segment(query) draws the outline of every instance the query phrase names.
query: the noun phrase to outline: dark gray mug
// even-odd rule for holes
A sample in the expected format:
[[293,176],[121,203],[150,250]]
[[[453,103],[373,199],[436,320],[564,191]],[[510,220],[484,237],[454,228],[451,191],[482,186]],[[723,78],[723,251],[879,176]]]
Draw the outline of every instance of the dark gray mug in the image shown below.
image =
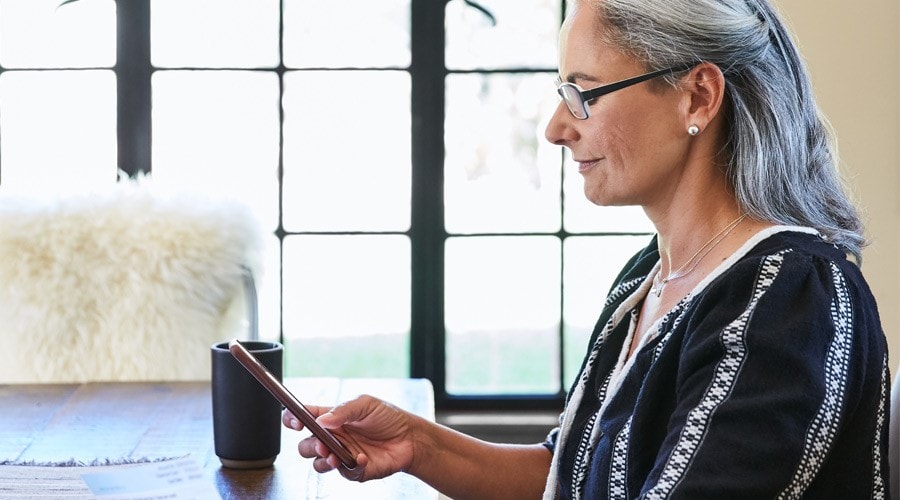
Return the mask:
[[[225,467],[238,469],[261,468],[271,466],[280,451],[282,406],[232,355],[228,348],[228,342],[212,345],[212,403],[215,453]],[[240,341],[280,382],[282,376],[283,346],[278,342],[255,341]]]

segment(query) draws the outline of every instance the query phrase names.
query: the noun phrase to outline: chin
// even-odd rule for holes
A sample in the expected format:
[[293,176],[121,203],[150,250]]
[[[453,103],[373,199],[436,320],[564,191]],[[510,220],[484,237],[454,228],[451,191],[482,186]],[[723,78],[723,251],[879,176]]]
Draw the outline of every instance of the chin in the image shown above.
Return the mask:
[[585,190],[584,195],[587,200],[593,204],[599,206],[614,206],[619,204],[616,203],[611,199],[609,195],[604,193],[600,192]]

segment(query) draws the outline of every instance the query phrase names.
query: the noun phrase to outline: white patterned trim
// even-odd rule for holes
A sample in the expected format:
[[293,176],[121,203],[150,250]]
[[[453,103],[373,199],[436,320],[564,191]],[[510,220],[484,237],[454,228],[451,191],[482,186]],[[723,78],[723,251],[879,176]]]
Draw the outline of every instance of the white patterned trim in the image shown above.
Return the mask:
[[593,450],[593,445],[590,438],[599,417],[599,412],[596,412],[585,425],[583,436],[579,444],[574,460],[575,466],[572,472],[572,483],[573,495],[575,499],[580,499],[583,494],[584,483],[589,469],[589,464]]
[[886,488],[884,478],[882,474],[882,467],[881,438],[883,434],[886,417],[886,404],[889,399],[890,382],[890,376],[887,355],[883,359],[881,381],[880,401],[876,419],[876,428],[872,446],[873,466],[873,491],[872,498],[878,500],[884,500],[886,493]]
[[725,400],[731,392],[746,356],[745,336],[748,323],[760,299],[768,290],[780,271],[786,251],[764,258],[756,282],[752,298],[745,311],[722,331],[720,337],[726,352],[717,365],[710,386],[697,406],[689,412],[679,438],[671,453],[656,485],[645,494],[648,499],[666,499],[678,485],[686,472],[705,436],[711,419],[715,411]]
[[[611,316],[596,339],[583,369],[578,380],[578,384],[574,387],[561,417],[560,427],[543,495],[543,500],[553,500],[556,496],[559,470],[559,462],[569,436],[576,412],[581,403],[587,383],[600,350],[609,334],[622,319],[625,315],[625,311],[631,310],[640,299],[632,296],[631,300],[627,300],[620,304]],[[634,295],[634,290],[637,285],[644,283],[642,288],[647,287],[647,277],[634,279],[621,283],[609,295],[618,298],[630,294]],[[607,306],[614,302],[607,301]],[[602,406],[598,414],[602,413]]]
[[608,496],[609,500],[627,500],[627,466],[628,450],[630,442],[632,418],[630,416],[626,423],[616,437],[613,446],[613,451],[611,459],[608,488]]
[[[609,333],[621,321],[625,311],[632,310],[643,297],[640,293],[635,293],[634,286],[642,282],[638,290],[646,294],[650,286],[649,277],[659,270],[658,262],[647,277],[633,279],[622,283],[613,290],[606,301],[607,307],[623,296],[630,293],[631,297],[620,304],[604,326],[596,341],[581,373],[577,384],[570,393],[560,420],[560,427],[542,500],[552,500],[556,498],[559,470],[559,462],[569,436],[574,417],[583,397],[584,388],[592,370],[599,350]],[[756,234],[697,285],[685,299],[687,301],[705,288],[716,278],[730,268],[762,241],[780,232],[798,232],[812,234],[819,234],[814,228],[795,226],[775,226],[762,230]],[[598,415],[604,410],[602,406]]]
[[613,290],[608,296],[604,303],[604,309],[608,307],[615,302],[621,297],[632,291],[635,286],[646,280],[646,277],[639,277],[622,283]]
[[849,294],[843,275],[833,262],[831,268],[835,294],[831,306],[831,315],[834,328],[834,335],[826,355],[825,366],[825,393],[823,401],[806,434],[804,451],[799,464],[789,485],[777,498],[782,499],[800,499],[820,469],[832,445],[842,417],[841,412],[844,402],[852,344],[853,318]]

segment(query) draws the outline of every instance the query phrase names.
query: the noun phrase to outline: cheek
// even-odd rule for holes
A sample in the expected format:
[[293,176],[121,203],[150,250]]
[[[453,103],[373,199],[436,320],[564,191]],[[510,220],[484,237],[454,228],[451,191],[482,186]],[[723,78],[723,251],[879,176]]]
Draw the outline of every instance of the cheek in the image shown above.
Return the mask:
[[612,102],[598,110],[594,136],[607,154],[629,155],[640,150],[641,142],[647,139],[652,125],[650,117],[646,116],[646,110],[637,106],[628,105],[627,101],[617,102]]
[[637,89],[630,93],[627,88],[620,94],[612,94],[605,96],[606,100],[598,102],[592,109],[592,116],[596,121],[592,124],[590,140],[593,152],[607,157],[612,167],[637,172],[648,169],[658,168],[657,163],[668,163],[660,158],[668,156],[667,150],[677,142],[677,108],[676,103],[653,94],[643,93]]
[[666,117],[639,111],[631,111],[619,115],[621,119],[609,121],[603,133],[610,151],[615,153],[621,160],[631,163],[636,163],[635,168],[648,162],[663,153],[672,142],[672,125]]
[[598,153],[600,153],[616,165],[632,157],[636,148],[634,141],[640,134],[640,129],[636,128],[622,120],[609,120],[604,123],[599,123],[595,129],[592,138]]

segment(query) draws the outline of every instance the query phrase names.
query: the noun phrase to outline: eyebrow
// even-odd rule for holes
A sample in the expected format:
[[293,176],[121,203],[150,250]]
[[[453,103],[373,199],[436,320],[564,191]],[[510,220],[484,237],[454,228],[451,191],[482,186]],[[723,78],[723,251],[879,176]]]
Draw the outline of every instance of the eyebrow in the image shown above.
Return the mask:
[[595,77],[579,72],[574,72],[568,74],[564,80],[565,81],[571,83],[576,83],[577,80],[589,81],[591,82],[600,83],[600,81]]

